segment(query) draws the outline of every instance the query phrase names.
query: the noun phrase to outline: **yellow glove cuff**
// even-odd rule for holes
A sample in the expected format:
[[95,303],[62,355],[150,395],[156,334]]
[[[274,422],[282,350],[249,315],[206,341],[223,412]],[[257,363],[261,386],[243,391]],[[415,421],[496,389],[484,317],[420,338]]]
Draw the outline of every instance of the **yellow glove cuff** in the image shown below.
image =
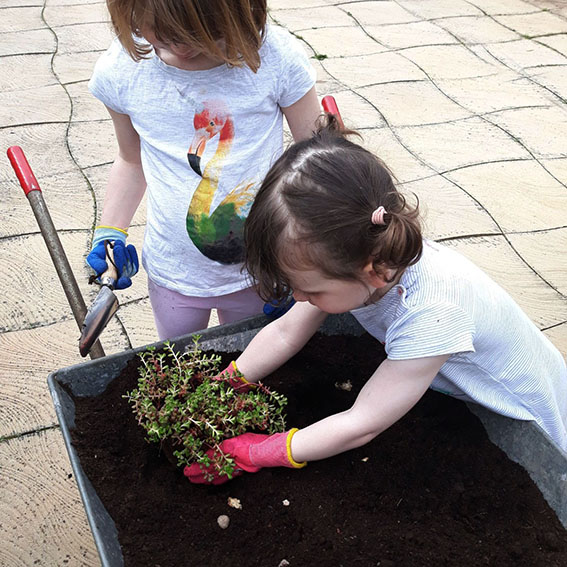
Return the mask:
[[118,231],[122,233],[127,236],[128,236],[128,232],[125,230],[118,227],[103,225],[99,225],[95,227],[95,231],[97,229],[110,229]]
[[235,361],[231,361],[230,365],[228,366],[232,366],[232,367],[235,372],[234,376],[245,384],[252,386],[256,386],[256,384],[254,383],[249,382],[240,371],[237,366]]
[[286,441],[286,446],[287,456],[289,461],[294,468],[302,468],[306,466],[307,462],[298,463],[293,459],[291,451],[291,440],[293,436],[298,430],[298,428],[292,428],[289,432]]

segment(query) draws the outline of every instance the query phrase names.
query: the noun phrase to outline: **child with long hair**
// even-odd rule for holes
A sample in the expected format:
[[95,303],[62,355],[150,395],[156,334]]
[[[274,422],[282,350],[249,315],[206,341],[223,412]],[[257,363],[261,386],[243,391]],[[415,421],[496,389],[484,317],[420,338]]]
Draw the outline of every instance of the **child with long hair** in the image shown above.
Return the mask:
[[102,212],[87,261],[99,277],[107,267],[106,252],[110,244],[118,271],[117,288],[128,287],[139,266],[135,247],[126,244],[127,230],[147,187],[148,208],[142,260],[148,276],[149,295],[159,336],[163,339],[206,328],[211,309],[216,307],[221,324],[261,312],[263,304],[247,275],[241,271],[244,255],[243,226],[258,187],[272,163],[283,151],[283,115],[295,140],[310,137],[321,111],[314,86],[316,75],[299,41],[281,28],[267,24],[266,0],[107,0],[116,39],[98,61],[89,84],[90,91],[105,104],[112,119],[119,150],[110,173]]
[[[501,287],[467,259],[450,249],[423,238],[417,206],[410,205],[396,187],[388,169],[378,158],[337,131],[332,121],[311,139],[292,145],[272,167],[262,185],[246,223],[247,267],[263,296],[284,297],[291,288],[297,302],[285,315],[262,329],[225,373],[235,387],[250,388],[298,352],[331,313],[351,312],[368,333],[384,344],[387,357],[369,378],[351,408],[301,429],[270,435],[248,433],[222,442],[219,449],[233,457],[239,474],[273,466],[302,467],[307,461],[323,459],[369,442],[409,411],[430,387],[466,401],[474,402],[513,419],[535,421],[562,450],[567,450],[567,367],[561,354]],[[204,471],[195,463],[184,470],[191,482],[224,482],[229,479],[214,470]]]

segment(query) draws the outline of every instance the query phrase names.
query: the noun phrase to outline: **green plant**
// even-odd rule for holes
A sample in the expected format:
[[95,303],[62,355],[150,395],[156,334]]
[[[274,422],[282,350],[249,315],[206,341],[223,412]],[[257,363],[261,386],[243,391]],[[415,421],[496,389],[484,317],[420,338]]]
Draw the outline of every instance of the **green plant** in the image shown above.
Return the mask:
[[[221,357],[213,354],[208,356],[199,349],[199,337],[195,337],[193,348],[181,354],[174,350],[174,345],[166,342],[164,349],[159,351],[152,347],[140,354],[141,364],[137,388],[126,394],[139,424],[145,429],[147,441],[158,443],[166,450],[171,449],[179,467],[197,462],[204,466],[214,465],[216,470],[231,477],[234,470],[234,461],[220,450],[219,445],[223,440],[251,431],[269,433],[284,431],[285,427],[284,409],[287,402],[286,398],[260,384],[254,389],[244,393],[236,392],[227,381],[218,379]],[[206,454],[213,449],[212,458]]]

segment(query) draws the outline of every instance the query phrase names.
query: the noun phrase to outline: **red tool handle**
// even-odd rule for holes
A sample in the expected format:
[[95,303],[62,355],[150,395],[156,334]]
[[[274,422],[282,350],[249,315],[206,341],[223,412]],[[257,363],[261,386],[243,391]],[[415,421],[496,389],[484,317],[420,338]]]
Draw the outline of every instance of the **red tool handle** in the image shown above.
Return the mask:
[[41,191],[39,184],[33,172],[21,147],[17,146],[13,146],[7,149],[7,154],[13,168],[26,196],[32,191]]
[[328,95],[322,98],[322,106],[325,112],[332,114],[337,118],[340,128],[344,130],[344,124],[336,102],[334,96]]

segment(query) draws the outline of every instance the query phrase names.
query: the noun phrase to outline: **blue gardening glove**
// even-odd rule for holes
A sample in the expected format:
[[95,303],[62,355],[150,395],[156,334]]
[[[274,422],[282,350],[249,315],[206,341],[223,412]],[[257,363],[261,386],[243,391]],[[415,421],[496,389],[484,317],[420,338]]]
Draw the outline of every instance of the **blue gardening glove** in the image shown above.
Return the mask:
[[92,249],[86,259],[87,264],[96,272],[96,281],[100,283],[99,278],[106,271],[108,267],[106,259],[106,249],[105,242],[109,242],[113,244],[113,255],[118,274],[118,278],[114,289],[124,289],[131,285],[131,279],[138,271],[139,265],[137,253],[133,245],[125,245],[127,232],[114,227],[100,226],[95,229]]
[[276,319],[285,314],[296,302],[291,294],[289,297],[283,300],[273,300],[269,302],[264,304],[263,310],[264,314],[271,319]]

